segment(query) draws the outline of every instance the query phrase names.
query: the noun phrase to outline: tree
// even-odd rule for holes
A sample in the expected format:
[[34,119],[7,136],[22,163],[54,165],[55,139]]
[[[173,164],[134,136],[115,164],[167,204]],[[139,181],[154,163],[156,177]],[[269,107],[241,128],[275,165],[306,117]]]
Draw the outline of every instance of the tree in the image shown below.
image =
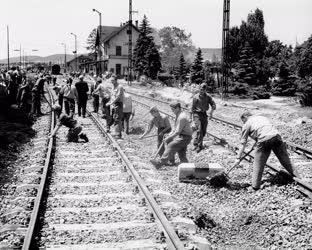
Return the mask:
[[187,71],[186,64],[183,54],[181,52],[179,64],[179,68],[178,72],[180,81],[182,85],[183,85],[183,84],[186,80]]
[[157,74],[161,68],[160,56],[153,39],[152,32],[147,17],[144,15],[142,22],[139,29],[140,33],[136,43],[136,46],[134,52],[134,69],[140,76],[145,74],[149,77],[154,78],[158,75]]
[[204,80],[203,65],[203,61],[201,49],[199,48],[196,55],[195,59],[191,68],[191,81],[197,83],[195,84],[200,84]]
[[250,43],[246,42],[244,47],[240,52],[240,59],[238,63],[237,64],[237,75],[238,81],[242,83],[246,83],[250,85],[256,85],[255,66],[255,60],[252,54],[252,49],[249,44]]
[[304,78],[305,77],[312,76],[312,34],[308,39],[308,40],[303,43],[299,48],[296,48],[297,51],[295,53],[297,56],[297,68],[299,76]]
[[97,34],[97,30],[98,29],[94,28],[89,35],[86,42],[87,43],[87,47],[86,48],[89,52],[91,54],[96,52],[96,42]]
[[289,66],[286,61],[282,61],[279,66],[279,71],[278,73],[279,79],[275,81],[272,87],[272,92],[274,95],[287,96],[292,96],[295,94],[297,87],[294,80],[291,76],[290,73]]
[[161,53],[163,69],[169,72],[173,68],[179,65],[179,63],[181,52],[185,56],[193,54],[195,48],[192,42],[191,37],[191,33],[187,34],[184,30],[177,27],[163,27],[158,33],[160,37],[161,43]]

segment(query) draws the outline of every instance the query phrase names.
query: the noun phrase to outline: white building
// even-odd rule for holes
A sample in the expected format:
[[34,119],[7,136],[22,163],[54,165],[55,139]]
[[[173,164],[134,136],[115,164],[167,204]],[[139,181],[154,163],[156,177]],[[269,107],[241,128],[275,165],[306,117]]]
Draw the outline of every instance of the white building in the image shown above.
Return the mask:
[[[98,31],[101,30],[101,37],[100,42],[101,54],[99,58],[98,56],[97,62],[101,69],[100,71],[108,71],[113,73],[119,76],[123,76],[127,75],[128,63],[128,47],[129,37],[128,33],[129,27],[128,22],[118,27],[114,26],[104,26],[98,27]],[[139,36],[139,31],[138,26],[136,20],[136,25],[132,25],[132,54],[136,45],[136,42]],[[99,41],[99,39],[96,40]]]

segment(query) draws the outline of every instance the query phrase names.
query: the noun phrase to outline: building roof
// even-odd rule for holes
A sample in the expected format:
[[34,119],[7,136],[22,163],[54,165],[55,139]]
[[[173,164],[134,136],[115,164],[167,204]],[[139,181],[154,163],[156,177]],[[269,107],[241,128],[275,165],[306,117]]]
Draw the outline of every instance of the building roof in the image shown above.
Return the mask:
[[220,48],[201,48],[202,53],[203,61],[205,61],[209,60],[211,62],[216,61],[214,60],[221,61],[222,49]]
[[[101,42],[104,43],[108,41],[113,37],[123,30],[128,27],[128,23],[126,23],[121,26],[101,26]],[[132,24],[132,26],[138,33],[139,31],[139,30],[136,26]],[[98,36],[97,39],[98,41]],[[99,30],[99,27],[98,28]]]

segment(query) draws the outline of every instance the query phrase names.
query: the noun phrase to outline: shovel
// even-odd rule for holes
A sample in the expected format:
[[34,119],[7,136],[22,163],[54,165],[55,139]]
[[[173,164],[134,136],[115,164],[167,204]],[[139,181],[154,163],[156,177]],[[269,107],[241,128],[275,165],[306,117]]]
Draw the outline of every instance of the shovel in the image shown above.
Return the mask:
[[229,173],[236,167],[240,164],[242,160],[246,158],[253,150],[256,144],[256,142],[255,142],[251,149],[240,158],[238,163],[231,166],[227,172],[223,172],[219,173],[214,176],[210,178],[210,184],[216,187],[220,187],[224,186],[227,182],[229,178]]
[[163,141],[158,148],[155,154],[151,160],[149,161],[157,168],[159,168],[159,162],[157,162],[156,158],[162,148],[164,144],[164,141]]

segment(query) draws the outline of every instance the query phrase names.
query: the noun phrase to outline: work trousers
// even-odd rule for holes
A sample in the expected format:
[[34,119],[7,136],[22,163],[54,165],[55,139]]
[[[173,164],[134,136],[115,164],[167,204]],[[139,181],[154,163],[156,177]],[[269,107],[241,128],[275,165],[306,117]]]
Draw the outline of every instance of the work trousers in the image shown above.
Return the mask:
[[163,164],[167,164],[168,162],[169,161],[174,162],[174,158],[176,153],[178,153],[179,157],[181,163],[186,162],[188,162],[186,155],[187,149],[188,144],[191,142],[192,138],[192,136],[188,135],[180,135],[176,137],[165,146],[165,150],[161,158],[162,165]]
[[124,111],[122,118],[122,127],[123,129],[121,130],[125,130],[126,134],[129,134],[129,121],[132,113],[127,112],[125,113]]
[[[162,128],[158,128],[157,135],[158,133],[157,140],[157,150],[160,147],[163,141],[164,137],[165,134],[161,132],[166,128],[160,127]],[[165,146],[163,143],[162,147],[159,152],[159,153],[160,158],[163,154],[165,150]],[[166,134],[171,132],[171,128],[170,130],[166,131]]]
[[265,165],[270,154],[272,150],[277,157],[281,164],[291,175],[296,176],[295,172],[294,167],[291,162],[288,154],[287,151],[285,143],[282,140],[280,135],[277,135],[272,138],[266,141],[258,143],[256,146],[253,166],[253,170],[252,183],[253,188],[257,189],[260,188],[262,175],[264,170]]
[[78,125],[79,126],[77,126],[74,128],[70,128],[68,131],[67,138],[67,142],[78,142],[79,138],[79,134],[81,133],[82,129],[82,127]]
[[66,98],[65,96],[64,101],[64,103],[65,113],[70,116],[73,117],[75,112],[75,100],[70,98]]
[[115,103],[112,108],[112,124],[114,125],[114,129],[117,136],[121,138],[122,124],[123,106],[122,102],[117,102],[119,103]]
[[32,104],[31,113],[34,114],[41,114],[41,95],[39,93],[33,92],[32,95]]
[[84,97],[80,98],[79,96],[78,101],[78,116],[81,116],[81,113],[84,118],[86,115],[86,107],[88,98],[86,97]]
[[98,113],[99,107],[99,95],[95,95],[94,93],[93,98],[93,108],[95,113]]
[[63,108],[63,102],[64,98],[63,94],[58,94],[58,102],[61,108],[61,112]]
[[193,119],[195,126],[195,135],[193,143],[195,147],[203,147],[203,139],[206,134],[207,127],[208,123],[208,118],[206,112],[197,112],[193,114]]
[[108,98],[102,98],[101,103],[103,117],[106,121],[106,127],[109,131],[111,124],[112,126],[112,120],[110,112],[110,106],[106,106],[107,102],[108,103],[110,99]]

